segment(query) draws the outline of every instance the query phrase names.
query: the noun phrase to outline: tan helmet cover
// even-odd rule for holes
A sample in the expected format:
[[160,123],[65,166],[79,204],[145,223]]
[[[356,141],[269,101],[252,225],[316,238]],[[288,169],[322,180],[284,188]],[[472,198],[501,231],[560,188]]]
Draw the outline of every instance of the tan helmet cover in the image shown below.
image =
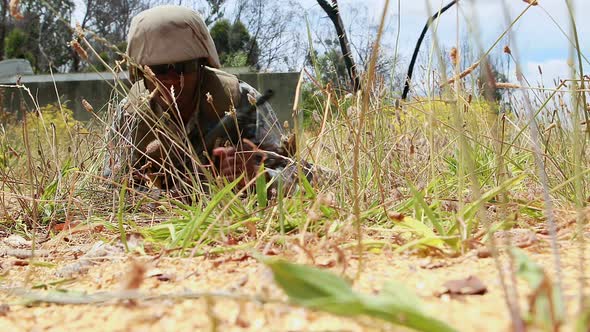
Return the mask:
[[128,39],[127,54],[139,65],[155,65],[181,62],[201,58],[206,58],[208,67],[219,68],[220,64],[217,52],[211,36],[204,22],[199,13],[184,7],[168,5],[164,6],[158,6],[144,11],[135,16],[131,22]]

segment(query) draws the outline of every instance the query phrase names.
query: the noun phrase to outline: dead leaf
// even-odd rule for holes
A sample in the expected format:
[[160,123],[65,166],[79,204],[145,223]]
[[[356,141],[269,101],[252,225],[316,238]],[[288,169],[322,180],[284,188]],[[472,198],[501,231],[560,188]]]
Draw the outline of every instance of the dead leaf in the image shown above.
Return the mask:
[[232,261],[237,262],[241,262],[253,257],[250,254],[246,253],[242,254],[242,255],[235,257],[224,258],[218,259],[212,262],[214,268],[216,268],[220,266],[221,264]]
[[52,230],[56,232],[69,231],[73,234],[87,231],[97,233],[101,233],[104,229],[104,225],[86,225],[80,226],[81,223],[79,221],[75,221],[71,222],[67,221],[64,223],[60,223],[53,226]]
[[10,311],[10,306],[5,304],[1,304],[0,307],[0,316],[6,316]]
[[249,279],[248,275],[243,275],[241,278],[230,287],[229,288],[230,292],[234,292],[242,288],[248,283]]
[[492,254],[488,247],[482,247],[478,249],[477,249],[476,253],[478,258],[488,258],[492,256]]
[[465,279],[455,280],[451,280],[444,283],[442,292],[435,294],[439,297],[444,294],[455,295],[482,295],[487,293],[487,288],[480,279],[475,276],[470,276]]
[[25,260],[18,259],[14,260],[12,264],[15,266],[27,266],[29,265],[29,261]]
[[237,316],[235,324],[241,328],[248,328],[250,327],[250,323],[246,321],[246,320],[241,317]]
[[394,211],[387,211],[387,214],[388,218],[394,221],[401,222],[405,217],[406,216],[402,213]]
[[274,256],[279,255],[279,251],[275,249],[271,248],[266,249],[268,250],[263,251],[263,253],[262,254],[266,256]]
[[420,268],[427,269],[434,269],[441,268],[447,266],[447,265],[444,261],[438,260],[437,261],[433,261],[432,257],[428,257],[426,258],[421,260],[419,264]]
[[317,261],[316,266],[323,268],[330,268],[336,266],[336,260],[332,259],[324,262],[318,262]]
[[228,236],[225,242],[226,245],[236,245],[238,244],[238,240],[233,236],[229,235]]
[[34,251],[30,249],[20,249],[6,248],[0,247],[0,257],[7,256],[14,257],[20,259],[26,259],[34,257],[47,257],[51,254],[48,250],[44,250],[40,249]]
[[176,280],[176,275],[168,273],[163,272],[162,270],[156,269],[152,269],[148,273],[147,272],[145,277],[148,278],[154,278],[154,277],[158,280],[164,282],[172,281]]
[[250,237],[257,238],[256,222],[248,222],[243,224],[245,225],[248,231],[248,234]]
[[235,324],[241,328],[249,328],[250,324],[244,316],[246,316],[245,303],[246,302],[240,302],[239,305],[239,310],[235,319]]
[[157,280],[164,282],[173,281],[175,280],[175,276],[170,274],[163,274],[156,276]]

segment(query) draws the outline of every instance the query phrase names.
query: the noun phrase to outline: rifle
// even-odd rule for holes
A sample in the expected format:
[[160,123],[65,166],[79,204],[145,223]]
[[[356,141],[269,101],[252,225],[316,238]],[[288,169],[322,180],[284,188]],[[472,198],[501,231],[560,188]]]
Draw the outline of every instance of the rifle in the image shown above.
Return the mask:
[[[242,137],[254,137],[256,132],[257,120],[257,115],[256,111],[258,107],[272,98],[274,94],[273,90],[269,89],[252,104],[249,103],[232,112],[227,113],[219,122],[202,137],[197,127],[190,136],[190,140],[196,152],[199,153],[202,151],[211,154],[218,140],[227,140],[234,144],[238,144]],[[257,144],[260,142],[253,142]]]

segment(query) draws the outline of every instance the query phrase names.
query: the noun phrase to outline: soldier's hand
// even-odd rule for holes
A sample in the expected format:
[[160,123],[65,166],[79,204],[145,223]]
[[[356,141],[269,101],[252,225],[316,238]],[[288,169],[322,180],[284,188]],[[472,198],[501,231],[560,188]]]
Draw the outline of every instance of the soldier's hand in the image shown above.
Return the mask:
[[256,145],[247,139],[243,139],[241,145],[237,147],[220,147],[213,150],[213,155],[218,162],[219,175],[225,177],[230,183],[236,179],[244,173],[244,177],[238,185],[238,187],[242,188],[252,179],[257,175],[260,165],[264,162],[266,155],[264,152],[260,151]]

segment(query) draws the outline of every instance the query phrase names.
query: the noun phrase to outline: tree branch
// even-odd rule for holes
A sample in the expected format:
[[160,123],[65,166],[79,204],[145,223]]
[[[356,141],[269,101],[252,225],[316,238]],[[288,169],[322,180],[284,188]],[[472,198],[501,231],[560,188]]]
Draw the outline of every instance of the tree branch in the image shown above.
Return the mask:
[[402,100],[406,100],[410,88],[410,84],[412,77],[413,71],[419,50],[427,31],[434,20],[435,20],[446,11],[456,4],[460,0],[453,0],[444,7],[439,11],[437,12],[427,21],[415,46],[404,84],[404,89],[401,98]]
[[336,0],[332,0],[332,4],[328,4],[327,0],[317,0],[318,3],[326,13],[333,23],[337,33],[342,53],[344,57],[344,61],[347,68],[347,71],[351,80],[354,92],[360,90],[361,86],[360,80],[356,68],[345,29],[339,13],[338,5]]

